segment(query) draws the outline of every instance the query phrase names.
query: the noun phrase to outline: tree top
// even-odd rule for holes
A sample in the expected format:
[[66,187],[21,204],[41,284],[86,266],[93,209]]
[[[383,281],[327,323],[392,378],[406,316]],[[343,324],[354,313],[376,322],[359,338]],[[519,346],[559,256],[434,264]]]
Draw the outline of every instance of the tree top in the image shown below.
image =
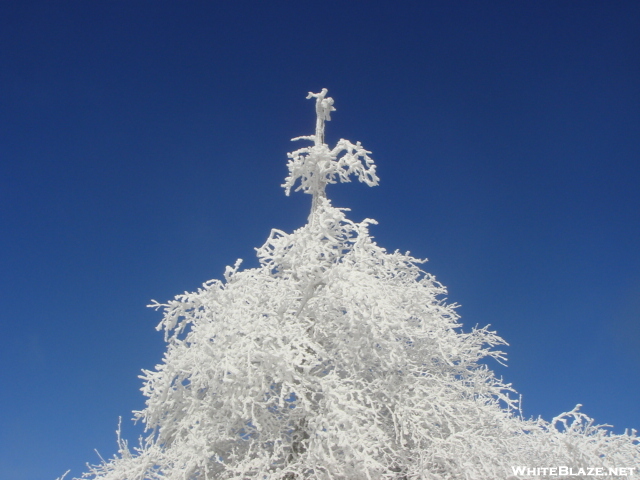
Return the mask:
[[298,180],[300,181],[295,191],[301,190],[313,196],[310,221],[317,208],[319,198],[326,198],[325,188],[327,184],[341,182],[350,182],[350,175],[356,175],[359,181],[371,186],[378,186],[379,179],[376,174],[376,167],[372,158],[368,156],[371,152],[364,149],[360,142],[353,143],[341,138],[332,150],[324,141],[324,127],[325,121],[330,121],[331,112],[337,110],[333,107],[334,99],[326,96],[328,90],[324,87],[320,93],[309,92],[307,99],[316,98],[316,130],[314,135],[296,137],[291,141],[306,140],[314,142],[313,146],[302,148],[288,154],[288,163],[289,175],[282,186],[287,196]]

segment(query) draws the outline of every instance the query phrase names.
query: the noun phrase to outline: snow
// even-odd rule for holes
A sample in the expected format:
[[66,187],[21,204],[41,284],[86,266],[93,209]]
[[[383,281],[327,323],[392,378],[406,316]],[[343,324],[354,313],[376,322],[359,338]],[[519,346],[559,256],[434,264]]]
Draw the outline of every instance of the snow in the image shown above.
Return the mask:
[[158,328],[164,331],[168,347],[161,363],[142,375],[146,407],[134,415],[145,424],[148,433],[132,451],[118,433],[119,455],[90,469],[84,478],[107,479],[394,479],[505,478],[513,466],[634,467],[640,463],[640,447],[634,431],[615,436],[576,408],[549,421],[521,418],[517,393],[489,369],[484,360],[507,361],[499,347],[506,342],[487,327],[464,330],[454,304],[446,303],[446,288],[419,267],[425,262],[398,251],[390,253],[375,243],[370,235],[371,218],[358,223],[347,219],[348,209],[334,208],[324,194],[327,183],[349,182],[352,175],[370,186],[378,185],[374,162],[361,144],[341,139],[333,149],[324,143],[324,129],[334,104],[325,88],[315,97],[317,118],[315,135],[295,138],[315,142],[289,154],[289,174],[283,185],[288,196],[292,188],[314,196],[308,223],[292,233],[274,229],[258,252],[259,267],[242,270],[240,260],[226,270],[223,280],[209,280],[196,292],[180,295],[165,304],[154,302],[151,306],[164,312]]

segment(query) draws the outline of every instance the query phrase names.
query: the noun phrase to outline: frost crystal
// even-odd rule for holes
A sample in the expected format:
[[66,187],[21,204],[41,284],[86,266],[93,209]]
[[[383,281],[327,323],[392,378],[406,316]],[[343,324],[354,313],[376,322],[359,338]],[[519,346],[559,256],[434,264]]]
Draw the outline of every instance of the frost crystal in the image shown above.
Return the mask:
[[224,281],[211,280],[196,292],[183,294],[168,303],[151,305],[165,312],[159,326],[168,344],[162,363],[142,375],[146,407],[134,415],[147,426],[147,435],[133,451],[118,434],[118,455],[94,467],[82,477],[107,480],[180,479],[324,479],[504,479],[512,474],[511,466],[636,467],[640,464],[640,448],[634,432],[615,436],[576,409],[549,421],[522,419],[512,387],[495,376],[482,359],[504,360],[504,354],[495,348],[506,343],[487,327],[463,331],[454,305],[445,303],[446,288],[418,267],[423,261],[397,251],[390,253],[373,241],[367,229],[377,222],[367,219],[359,223],[346,219],[346,209],[334,208],[323,192],[327,183],[346,182],[352,173],[370,186],[378,183],[374,164],[362,146],[341,139],[332,151],[323,141],[324,122],[328,120],[334,104],[324,91],[309,96],[316,99],[316,134],[305,138],[315,144],[289,154],[289,176],[284,184],[287,194],[299,179],[298,189],[315,196],[309,223],[290,234],[274,229],[257,253],[261,266],[241,271],[239,261],[225,272]]

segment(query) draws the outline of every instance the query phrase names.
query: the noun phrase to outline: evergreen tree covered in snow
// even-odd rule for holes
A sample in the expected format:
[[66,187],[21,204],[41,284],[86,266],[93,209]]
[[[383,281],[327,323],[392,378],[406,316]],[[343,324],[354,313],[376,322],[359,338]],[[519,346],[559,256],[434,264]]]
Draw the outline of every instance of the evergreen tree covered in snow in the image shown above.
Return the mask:
[[498,347],[506,342],[486,327],[463,331],[454,306],[442,300],[447,290],[419,266],[423,261],[397,251],[390,253],[373,241],[367,229],[376,221],[352,222],[325,197],[325,185],[355,177],[373,187],[378,181],[373,161],[363,146],[341,139],[332,150],[324,141],[324,126],[334,108],[326,89],[307,98],[315,98],[317,119],[315,135],[296,138],[314,143],[289,154],[289,174],[283,187],[313,195],[309,223],[290,234],[275,229],[257,252],[261,266],[241,271],[239,262],[227,269],[223,280],[211,280],[196,292],[182,294],[166,304],[153,304],[165,313],[160,325],[168,345],[161,365],[143,374],[146,408],[134,415],[145,424],[147,435],[133,451],[118,437],[119,452],[113,459],[93,467],[83,478],[119,480],[168,479],[503,479],[514,474],[511,467],[637,467],[640,463],[640,447],[634,432],[615,436],[576,409],[551,421],[522,419],[512,388],[494,375],[482,359],[505,360]]

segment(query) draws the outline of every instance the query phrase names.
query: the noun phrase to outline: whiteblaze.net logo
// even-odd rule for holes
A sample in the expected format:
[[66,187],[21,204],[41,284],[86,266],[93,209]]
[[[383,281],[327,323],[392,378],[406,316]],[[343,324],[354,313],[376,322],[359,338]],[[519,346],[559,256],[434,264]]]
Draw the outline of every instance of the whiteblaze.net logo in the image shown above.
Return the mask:
[[514,480],[522,478],[539,478],[560,476],[565,477],[583,477],[587,476],[600,477],[629,477],[633,475],[637,467],[602,468],[604,467],[583,468],[579,468],[563,466],[553,467],[539,467],[511,466],[514,477],[508,477]]

